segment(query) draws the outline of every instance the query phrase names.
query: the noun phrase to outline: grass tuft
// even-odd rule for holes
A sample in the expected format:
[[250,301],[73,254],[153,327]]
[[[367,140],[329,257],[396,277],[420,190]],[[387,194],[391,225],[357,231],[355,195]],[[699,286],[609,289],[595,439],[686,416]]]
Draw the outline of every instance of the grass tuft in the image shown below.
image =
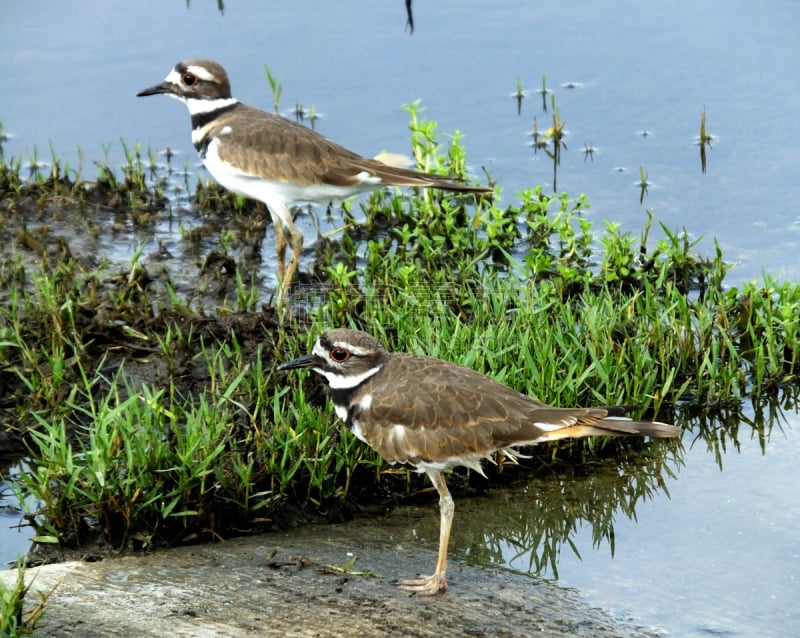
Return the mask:
[[[96,182],[87,182],[53,156],[48,176],[34,151],[37,174],[27,178],[19,160],[0,162],[0,199],[7,220],[19,220],[14,253],[0,261],[0,427],[23,445],[29,459],[14,483],[38,542],[69,549],[99,537],[114,547],[140,549],[217,539],[286,525],[288,516],[316,510],[334,518],[369,504],[383,505],[422,489],[422,478],[390,466],[339,427],[317,380],[308,375],[276,376],[275,364],[305,352],[321,329],[347,325],[374,333],[389,349],[411,351],[460,362],[554,405],[637,404],[642,415],[698,425],[717,454],[742,426],[742,402],[750,400],[761,417],[749,427],[763,438],[780,403],[798,395],[800,286],[771,279],[735,286],[725,284],[729,266],[718,246],[713,256],[698,255],[690,233],[655,223],[651,212],[639,233],[609,221],[598,228],[586,217],[589,199],[532,188],[516,194],[507,206],[470,196],[430,191],[403,196],[387,191],[327,212],[340,217],[346,231],[318,237],[314,262],[292,294],[294,315],[282,321],[263,299],[263,283],[237,245],[261,245],[267,211],[201,182],[191,202],[203,214],[202,226],[178,233],[194,258],[188,286],[139,248],[124,267],[79,259],[46,223],[27,223],[43,210],[82,209],[101,203],[123,217],[115,223],[151,232],[158,221],[173,219],[164,181],[151,178],[158,155],[127,144],[122,178],[101,162]],[[463,137],[454,132],[445,145],[417,102],[408,107],[414,158],[419,168],[469,180]],[[542,447],[527,466],[566,470],[590,452],[615,457],[637,448],[634,442],[607,444],[589,440]],[[657,475],[630,492],[617,488],[615,504],[629,510],[660,484]],[[584,513],[545,519],[547,538],[562,538]],[[670,448],[658,447],[639,464],[661,477]],[[563,123],[553,100],[553,134],[563,134]],[[538,560],[549,565],[556,546],[546,545]],[[502,462],[488,469],[491,477],[509,474]]]

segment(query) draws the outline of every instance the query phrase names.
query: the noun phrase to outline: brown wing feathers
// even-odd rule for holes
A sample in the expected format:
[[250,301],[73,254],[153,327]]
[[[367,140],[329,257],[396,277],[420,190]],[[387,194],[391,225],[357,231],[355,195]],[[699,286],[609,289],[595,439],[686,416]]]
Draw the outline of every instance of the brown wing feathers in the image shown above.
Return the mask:
[[[437,359],[394,354],[387,372],[398,382],[390,387],[370,388],[372,395],[371,413],[374,419],[404,427],[376,428],[371,443],[387,460],[429,460],[474,453],[486,453],[515,445],[589,436],[647,435],[657,437],[676,436],[680,429],[666,424],[634,421],[615,416],[621,411],[611,408],[556,408],[517,392],[469,368],[453,365]],[[404,403],[397,400],[399,396],[411,397]]]
[[385,184],[400,186],[432,187],[450,191],[482,193],[486,194],[493,193],[492,189],[481,186],[476,186],[456,181],[441,175],[410,170],[389,165],[373,159],[365,158],[360,158],[349,166],[354,167],[381,178]]
[[[240,167],[254,162],[253,169],[258,173],[283,175],[287,180],[300,184],[323,182],[341,186],[352,186],[360,184],[362,180],[359,174],[365,173],[379,177],[386,185],[432,187],[454,191],[484,193],[491,193],[492,189],[459,182],[440,175],[415,171],[387,164],[375,159],[364,158],[307,127],[277,115],[270,114],[239,103],[230,113],[238,118],[236,128],[221,137],[220,157]],[[242,155],[249,150],[259,150],[257,154]],[[225,144],[226,135],[235,144]]]

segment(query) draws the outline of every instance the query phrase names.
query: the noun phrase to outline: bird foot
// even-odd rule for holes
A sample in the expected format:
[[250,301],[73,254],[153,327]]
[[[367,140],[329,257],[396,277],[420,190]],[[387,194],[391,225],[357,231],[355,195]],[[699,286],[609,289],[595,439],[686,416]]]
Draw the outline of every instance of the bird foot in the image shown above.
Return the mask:
[[424,596],[433,595],[446,591],[448,586],[445,574],[435,574],[427,576],[416,579],[408,579],[400,580],[398,585],[402,590],[412,592],[415,594]]

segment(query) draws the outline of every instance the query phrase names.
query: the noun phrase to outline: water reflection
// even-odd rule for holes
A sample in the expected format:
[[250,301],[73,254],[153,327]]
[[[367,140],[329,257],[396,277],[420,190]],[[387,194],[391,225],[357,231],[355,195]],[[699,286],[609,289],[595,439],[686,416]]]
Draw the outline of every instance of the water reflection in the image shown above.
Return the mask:
[[723,407],[697,414],[693,421],[691,447],[705,444],[709,453],[713,454],[717,465],[722,471],[724,455],[732,451],[740,452],[742,440],[757,440],[762,454],[766,454],[767,443],[771,440],[775,431],[784,433],[784,426],[788,426],[787,412],[796,412],[800,403],[800,388],[784,387],[772,396],[750,397],[749,403]]
[[24,554],[29,548],[31,543],[29,530],[23,523],[22,509],[12,485],[19,470],[18,466],[13,465],[10,457],[0,456],[0,550],[0,569],[7,569],[17,557]]
[[[455,526],[482,530],[471,542],[467,552],[468,560],[483,564],[499,564],[538,575],[548,575],[558,579],[558,562],[563,547],[567,547],[580,558],[580,553],[574,539],[580,529],[589,525],[594,549],[607,546],[612,556],[615,551],[614,520],[620,513],[636,521],[636,508],[643,502],[662,495],[669,497],[668,482],[675,480],[679,469],[683,464],[683,447],[679,441],[654,441],[640,446],[632,445],[618,456],[593,460],[581,465],[567,466],[539,477],[527,477],[510,489],[491,495],[492,504],[470,502],[464,507],[457,506]],[[462,515],[467,521],[457,521]]]
[[694,142],[699,146],[700,150],[701,169],[703,174],[705,174],[707,170],[707,154],[706,149],[712,149],[712,144],[710,143],[714,140],[714,136],[709,133],[706,128],[706,111],[704,106],[701,114],[700,133]]
[[414,30],[414,20],[412,4],[412,0],[405,0],[406,16],[407,14],[406,30],[410,33],[408,34],[413,34]]
[[[222,17],[225,13],[225,5],[224,0],[217,0],[217,10]],[[192,4],[191,0],[186,0],[186,9],[189,10],[192,8]]]
[[[406,22],[405,29],[411,36],[413,34],[415,26],[413,10],[413,0],[404,0],[404,4],[406,13]],[[225,16],[225,4],[224,0],[216,0],[217,10],[221,16]],[[186,9],[189,10],[192,8],[192,4],[191,0],[186,0]]]
[[[615,522],[620,523],[620,514],[636,523],[638,509],[647,501],[670,499],[669,484],[679,479],[687,453],[704,444],[722,471],[724,455],[748,451],[747,441],[756,441],[762,456],[766,454],[767,444],[780,439],[790,429],[787,413],[796,413],[800,391],[796,389],[770,397],[752,398],[748,403],[678,419],[688,425],[682,441],[625,442],[617,455],[601,458],[589,458],[585,463],[542,470],[539,476],[522,476],[508,489],[493,488],[484,499],[464,499],[457,504],[455,529],[457,550],[467,562],[500,565],[535,575],[559,578],[559,561],[565,548],[580,559],[579,538],[590,539],[595,552],[607,548],[612,557],[616,552]],[[666,528],[664,534],[675,533]]]

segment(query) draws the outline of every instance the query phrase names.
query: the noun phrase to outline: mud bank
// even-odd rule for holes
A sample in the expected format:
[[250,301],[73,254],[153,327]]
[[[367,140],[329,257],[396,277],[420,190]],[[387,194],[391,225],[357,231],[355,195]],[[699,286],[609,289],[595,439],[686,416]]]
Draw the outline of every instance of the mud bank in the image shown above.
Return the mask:
[[[614,636],[634,638],[661,636],[663,632],[622,622],[581,601],[578,593],[546,581],[500,569],[450,564],[450,592],[433,598],[414,597],[395,588],[394,578],[406,577],[434,564],[436,554],[420,543],[397,542],[386,529],[365,520],[337,525],[310,525],[298,530],[231,540],[223,543],[159,551],[143,557],[125,557],[92,562],[71,561],[29,569],[26,575],[34,580],[26,610],[38,601],[35,591],[53,591],[36,635],[58,637],[187,636],[412,636]],[[0,577],[10,584],[16,572],[3,571]],[[349,574],[338,570],[356,555]]]

